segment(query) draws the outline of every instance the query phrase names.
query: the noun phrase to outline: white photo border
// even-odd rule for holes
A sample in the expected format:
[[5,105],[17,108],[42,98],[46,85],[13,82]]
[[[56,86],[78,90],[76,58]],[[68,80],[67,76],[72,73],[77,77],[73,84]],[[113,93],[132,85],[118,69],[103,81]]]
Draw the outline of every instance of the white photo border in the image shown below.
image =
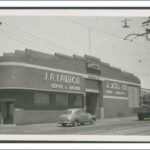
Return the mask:
[[[77,9],[76,6],[73,8],[66,9],[66,8],[61,8],[61,9],[56,6],[55,3],[53,3],[55,7],[48,6],[50,8],[44,7],[47,4],[42,2],[43,6],[41,8],[40,4],[42,3],[40,3],[32,8],[30,4],[22,6],[22,4],[21,3],[21,8],[18,4],[6,6],[6,3],[2,3],[1,7],[0,8],[0,15],[12,15],[12,16],[16,14],[17,16],[24,15],[27,13],[26,15],[37,15],[39,10],[39,13],[42,9],[43,11],[43,16],[48,13],[45,11],[53,11],[53,13],[58,15],[62,14],[61,10],[62,11],[63,11],[67,10],[67,14],[70,11],[77,11],[77,14],[72,14],[72,16],[79,15],[80,10],[83,9],[84,11],[88,11],[83,15],[88,16],[95,16],[95,14],[87,13],[93,9],[95,12],[98,11],[104,11],[105,14],[107,11],[107,15],[111,17],[113,11],[113,16],[116,16],[123,15],[127,16],[128,15],[130,16],[131,11],[134,11],[131,13],[135,13],[135,16],[139,15],[140,17],[143,16],[149,16],[150,12],[150,4],[148,1],[148,5],[144,3],[142,6],[140,1],[137,6],[133,6],[129,8],[126,8],[129,6],[122,6],[118,5],[117,7],[114,7],[114,3],[111,7],[110,5],[104,8],[105,7],[95,7],[95,3],[93,7],[93,8],[89,5],[91,7],[87,8],[89,7],[81,8],[83,7],[77,5]],[[82,135],[74,136],[74,135],[66,137],[66,140],[64,141],[64,135],[57,135],[59,136],[53,135],[46,136],[36,135],[29,136],[27,135],[17,135],[0,135],[0,140],[1,142],[10,141],[14,141],[14,138],[16,142],[31,141],[31,142],[38,141],[44,142],[44,141],[48,142],[51,141],[55,143],[57,141],[61,142],[74,142],[100,142],[105,143],[114,142],[128,142],[133,142],[149,143],[150,141],[147,137],[148,136],[130,136],[126,137],[122,136],[115,136],[115,140],[114,141],[114,136],[98,136],[94,137],[90,135],[90,137],[86,137],[82,136]],[[127,10],[128,12],[126,13],[123,12]],[[106,6],[103,2],[103,6]],[[67,8],[70,7],[70,5],[69,4]],[[22,13],[18,13],[19,11],[21,12],[22,10]],[[60,11],[60,14],[56,12]],[[108,13],[109,10],[111,14]],[[61,6],[64,7],[64,6],[65,5]],[[145,8],[143,7],[146,6]],[[79,136],[80,136],[80,140],[79,137]],[[66,7],[66,3],[65,6]],[[119,11],[119,15],[118,14]]]

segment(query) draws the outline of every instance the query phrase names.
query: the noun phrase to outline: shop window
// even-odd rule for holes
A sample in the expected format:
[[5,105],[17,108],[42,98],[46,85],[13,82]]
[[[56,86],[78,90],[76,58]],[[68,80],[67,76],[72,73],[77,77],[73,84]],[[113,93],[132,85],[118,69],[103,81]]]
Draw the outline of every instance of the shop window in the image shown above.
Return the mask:
[[68,106],[69,105],[68,100],[68,95],[61,94],[57,94],[56,97],[56,106]]
[[45,93],[35,93],[34,96],[34,103],[38,105],[48,105],[49,103],[49,94]]
[[70,94],[68,99],[69,99],[68,103],[69,101],[69,107],[74,107],[74,102],[76,98],[77,97],[73,94]]
[[82,96],[81,95],[77,95],[75,100],[74,103],[74,107],[82,107]]
[[82,97],[83,96],[79,95],[70,94],[69,97],[69,102],[68,100],[69,104],[69,107],[73,107],[71,108],[76,107],[82,107]]

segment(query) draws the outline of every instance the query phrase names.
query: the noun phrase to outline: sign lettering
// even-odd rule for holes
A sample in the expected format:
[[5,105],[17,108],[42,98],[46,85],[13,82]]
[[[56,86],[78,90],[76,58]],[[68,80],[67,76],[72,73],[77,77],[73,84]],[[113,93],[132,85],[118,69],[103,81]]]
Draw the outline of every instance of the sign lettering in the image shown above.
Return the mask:
[[65,83],[76,84],[80,84],[80,78],[75,76],[69,75],[60,74],[56,73],[51,73],[45,72],[45,75],[44,80],[48,80],[53,81]]
[[60,73],[54,72],[45,72],[44,76],[44,80],[47,81],[49,81],[50,85],[51,88],[53,89],[64,90],[77,91],[81,91],[81,77],[73,75]]
[[127,84],[117,82],[111,81],[104,81],[104,92],[106,95],[119,96],[123,96],[127,97],[128,95],[128,89]]

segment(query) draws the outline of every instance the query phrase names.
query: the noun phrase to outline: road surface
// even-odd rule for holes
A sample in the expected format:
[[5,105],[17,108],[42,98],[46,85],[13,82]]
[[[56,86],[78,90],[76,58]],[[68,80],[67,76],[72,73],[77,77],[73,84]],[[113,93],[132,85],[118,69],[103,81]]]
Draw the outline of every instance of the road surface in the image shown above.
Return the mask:
[[12,125],[8,125],[0,126],[0,134],[42,134],[47,135],[51,134],[56,135],[60,134],[65,135],[110,135],[150,135],[150,119],[148,119],[144,121],[139,121],[138,122],[137,117],[130,117],[126,118],[119,118],[111,119],[97,120],[96,124],[92,125],[87,124],[85,125],[74,127],[63,127],[60,125],[59,125],[56,123],[41,124],[23,125],[18,126]]

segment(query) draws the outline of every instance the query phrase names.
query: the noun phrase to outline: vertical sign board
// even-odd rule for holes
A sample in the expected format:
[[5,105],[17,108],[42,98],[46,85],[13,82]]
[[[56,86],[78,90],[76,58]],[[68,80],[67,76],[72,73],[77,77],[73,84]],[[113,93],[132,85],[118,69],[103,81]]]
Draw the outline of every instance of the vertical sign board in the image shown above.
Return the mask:
[[117,82],[105,80],[104,83],[104,95],[111,96],[126,97],[128,97],[128,88],[127,84]]
[[49,72],[45,72],[43,78],[46,83],[47,84],[48,84],[50,89],[60,91],[76,92],[80,92],[83,93],[85,88],[84,87],[84,81],[83,77],[71,74],[62,73],[58,72],[48,71]]

